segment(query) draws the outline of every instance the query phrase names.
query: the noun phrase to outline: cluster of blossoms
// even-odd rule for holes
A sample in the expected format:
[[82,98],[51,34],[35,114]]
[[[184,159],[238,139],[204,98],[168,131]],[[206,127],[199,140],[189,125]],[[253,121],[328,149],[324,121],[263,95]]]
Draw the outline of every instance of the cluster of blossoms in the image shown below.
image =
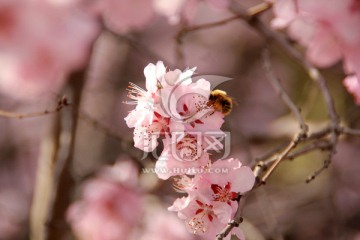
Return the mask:
[[176,216],[165,210],[155,202],[149,200],[138,182],[138,168],[134,163],[126,159],[120,159],[114,166],[103,168],[97,176],[91,180],[87,181],[82,191],[82,198],[71,205],[67,212],[67,218],[75,235],[78,239],[85,240],[146,240],[154,239],[161,240],[165,240],[172,239],[177,240],[192,239],[191,235],[186,229],[183,224]]
[[51,1],[21,0],[0,0],[0,62],[1,66],[0,77],[0,90],[10,95],[21,98],[28,98],[51,90],[53,91],[61,87],[67,74],[80,68],[86,64],[90,52],[89,50],[92,43],[99,31],[99,27],[96,21],[90,16],[78,8],[74,4]]
[[[0,61],[2,68],[0,74],[0,91],[14,97],[21,99],[28,99],[40,96],[48,91],[57,92],[64,84],[69,73],[83,68],[88,62],[91,52],[91,48],[100,32],[102,26],[120,34],[135,30],[139,30],[150,24],[157,14],[168,18],[171,23],[178,23],[182,20],[190,22],[193,17],[196,5],[201,1],[197,0],[179,0],[175,1],[153,0],[96,0],[92,1],[82,0],[68,0],[64,1],[54,0],[41,1],[37,0],[0,0]],[[211,4],[220,8],[226,5],[227,0],[208,0]]]
[[210,83],[204,79],[193,82],[191,78],[196,68],[188,69],[183,72],[179,70],[167,71],[162,61],[155,64],[150,64],[143,70],[146,78],[146,90],[130,82],[129,97],[133,100],[126,103],[132,104],[136,104],[136,108],[130,112],[125,119],[128,127],[134,128],[134,142],[136,147],[146,152],[152,152],[158,145],[158,140],[161,136],[164,147],[164,150],[157,161],[156,168],[161,169],[168,169],[168,171],[158,171],[158,176],[163,179],[166,179],[173,175],[177,175],[176,168],[182,168],[186,174],[195,174],[195,170],[199,171],[204,168],[209,164],[209,157],[206,132],[221,132],[220,128],[224,121],[224,115],[213,108],[208,103],[209,96],[211,91]]
[[[41,1],[37,0],[0,0],[0,61],[2,68],[0,75],[0,91],[19,98],[27,98],[37,96],[49,91],[57,91],[64,83],[68,74],[85,66],[89,59],[91,47],[99,34],[102,26],[120,34],[135,30],[139,30],[150,24],[157,14],[166,17],[170,23],[191,22],[195,15],[197,7],[202,1],[218,9],[227,9],[230,0],[177,0],[173,1],[159,0],[68,0],[64,1],[54,0]],[[276,17],[271,21],[274,28],[288,28],[288,35],[307,48],[307,58],[318,67],[327,67],[342,59],[347,76],[344,81],[345,86],[355,97],[356,102],[360,105],[360,33],[356,30],[360,23],[360,5],[358,0],[321,0],[317,1],[307,0],[268,0],[274,3],[273,9]]]
[[139,190],[137,180],[137,168],[129,161],[122,161],[111,167],[106,168],[95,178],[87,182],[83,190],[82,199],[72,204],[68,210],[67,215],[68,221],[71,225],[73,231],[79,239],[97,240],[120,239],[129,239],[132,233],[132,229],[137,226],[142,217],[143,211],[143,193]]
[[[210,82],[202,78],[194,82],[192,78],[195,68],[191,69],[168,71],[162,61],[155,64],[150,64],[145,68],[144,73],[146,80],[146,90],[130,82],[129,97],[133,100],[126,103],[136,104],[136,108],[130,112],[125,119],[128,127],[134,128],[134,142],[136,147],[146,152],[152,152],[158,145],[158,139],[161,138],[163,143],[163,150],[155,165],[156,172],[159,178],[166,179],[172,176],[177,176],[175,186],[180,191],[187,193],[187,197],[177,199],[169,210],[178,212],[179,218],[185,220],[186,225],[190,232],[202,236],[206,239],[213,239],[226,225],[234,216],[238,206],[237,199],[239,195],[251,189],[255,181],[254,175],[250,168],[244,166],[236,159],[211,161],[209,151],[219,149],[212,149],[207,133],[221,132],[220,128],[224,121],[224,114],[216,109],[208,100],[211,93]],[[245,239],[240,229],[236,229],[232,233],[237,235],[241,239]]]
[[[228,159],[226,160],[219,160],[213,163],[208,172],[195,175],[194,179],[186,176],[181,176],[174,182],[177,189],[187,193],[187,196],[176,200],[170,208],[169,206],[169,211],[173,211],[178,212],[178,217],[184,220],[188,229],[193,233],[201,236],[205,239],[214,239],[217,234],[221,232],[228,223],[233,218],[238,206],[238,196],[252,189],[255,179],[254,175],[250,168],[242,165],[238,159]],[[231,233],[235,235],[240,239],[246,239],[240,228],[234,228]],[[222,172],[211,171],[213,169],[222,169]],[[224,239],[230,239],[231,235],[229,235]]]
[[356,0],[276,0],[273,7],[276,18],[271,21],[274,28],[288,28],[288,35],[307,48],[306,55],[309,61],[319,67],[327,67],[343,59],[344,70],[347,75],[343,83],[347,87],[348,91],[354,95],[357,103],[360,104],[360,31],[357,30],[360,24],[360,2]]

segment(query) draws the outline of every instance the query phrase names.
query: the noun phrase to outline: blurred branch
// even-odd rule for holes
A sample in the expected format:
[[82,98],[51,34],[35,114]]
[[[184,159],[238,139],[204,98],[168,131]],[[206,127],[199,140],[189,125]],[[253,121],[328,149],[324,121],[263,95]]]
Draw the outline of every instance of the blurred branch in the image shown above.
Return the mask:
[[355,136],[358,137],[360,137],[360,129],[354,129],[346,127],[343,127],[342,129],[342,133]]
[[128,154],[140,167],[145,167],[145,161],[141,161],[143,160],[143,152],[138,149],[134,147],[134,145],[133,141],[130,141],[126,139],[118,133],[103,123],[84,112],[80,111],[79,114],[79,118],[105,134],[110,137],[115,139],[116,140],[120,143],[121,149],[124,153]]
[[61,132],[61,120],[62,114],[55,115],[55,117],[51,131],[41,142],[37,168],[36,173],[36,177],[33,196],[30,212],[30,240],[41,240],[45,239],[46,229],[46,224],[48,211],[51,198],[54,186],[53,178],[54,176],[54,167],[59,156]]
[[317,84],[321,91],[326,104],[327,109],[330,121],[331,145],[328,152],[328,156],[324,162],[323,167],[315,172],[317,176],[321,171],[327,168],[331,161],[332,155],[335,154],[335,150],[337,143],[339,135],[341,131],[339,118],[336,111],[333,99],[325,79],[321,74],[311,63],[306,60],[300,52],[296,50],[286,38],[282,35],[272,30],[264,24],[255,16],[248,15],[247,11],[243,8],[234,0],[232,0],[230,10],[237,15],[263,36],[269,41],[273,41],[279,45],[285,52],[296,60],[306,71],[312,80]]
[[272,173],[282,160],[286,158],[291,151],[301,142],[307,139],[308,127],[303,118],[299,110],[295,104],[288,95],[283,88],[279,80],[273,72],[269,56],[269,53],[267,49],[265,49],[262,55],[264,68],[266,72],[268,79],[275,90],[279,95],[283,101],[293,113],[297,119],[300,125],[300,131],[282,152],[278,156],[261,179],[261,183],[265,183],[267,179]]
[[[295,158],[308,153],[315,150],[328,150],[330,146],[331,148],[331,144],[329,141],[325,140],[319,140],[305,146],[298,150],[297,150],[292,153],[288,154],[288,156],[283,159],[285,160],[294,160]],[[276,160],[276,159],[277,158],[273,157],[266,160],[267,161],[262,161],[262,164],[263,168],[267,168],[268,165]]]
[[[175,39],[176,41],[175,48],[176,66],[177,68],[182,69],[185,67],[185,57],[183,45],[183,36],[178,35],[182,32],[182,30],[180,30],[179,34],[177,35]],[[184,29],[186,29],[186,27],[181,28]]]
[[82,111],[79,114],[79,118],[87,123],[91,125],[95,128],[103,132],[107,135],[115,139],[121,143],[124,141],[123,137],[122,137],[114,131],[108,127],[104,124],[95,119],[88,114]]
[[184,37],[188,34],[192,32],[200,30],[204,30],[210,28],[216,27],[224,25],[233,21],[242,18],[239,16],[233,16],[226,19],[219,21],[208,23],[191,26],[185,26],[177,33],[176,38],[177,42],[182,43]]
[[318,131],[319,132],[314,132],[309,135],[307,139],[310,140],[314,140],[322,138],[326,136],[331,133],[332,129],[329,127],[327,127],[323,129]]
[[[271,150],[262,156],[260,157],[255,158],[255,162],[256,164],[270,158],[283,149],[288,145],[287,143],[283,143],[276,147]],[[255,167],[254,165],[253,168]]]
[[298,134],[297,134],[284,150],[276,157],[276,159],[269,168],[266,172],[262,177],[260,183],[260,184],[264,184],[266,181],[274,171],[281,161],[285,159],[293,149],[297,147],[298,144],[306,139],[306,132],[303,131],[303,130]]
[[308,130],[308,126],[305,122],[298,108],[286,92],[282,86],[279,79],[277,77],[274,73],[272,67],[269,55],[269,53],[268,49],[265,49],[262,54],[263,64],[265,70],[269,81],[274,89],[279,95],[280,97],[283,101],[285,103],[295,116],[300,125],[300,129],[306,134]]
[[169,66],[169,68],[174,68],[174,63],[173,65],[170,61],[163,59],[165,58],[152,51],[148,48],[137,41],[137,40],[130,36],[126,35],[121,35],[114,32],[110,29],[106,29],[107,33],[108,32],[116,38],[121,41],[127,44],[132,48],[145,57],[150,59],[151,61],[155,61],[164,60],[167,66]]
[[272,3],[268,2],[263,2],[259,4],[254,6],[247,9],[247,15],[252,16],[256,16],[264,12],[272,7]]
[[[335,154],[335,148],[337,144],[338,138],[341,133],[340,123],[330,91],[325,79],[317,69],[303,57],[303,55],[299,52],[280,34],[271,30],[258,19],[256,15],[250,15],[248,11],[240,6],[235,0],[231,0],[230,10],[234,13],[241,19],[258,32],[268,41],[274,41],[288,54],[300,63],[304,68],[312,80],[317,84],[321,91],[326,104],[327,109],[330,121],[330,126],[319,133],[308,136],[307,134],[308,128],[299,111],[293,102],[283,89],[279,81],[273,73],[271,67],[269,57],[267,52],[263,53],[264,66],[267,72],[269,80],[282,99],[299,121],[301,130],[283,150],[277,154],[278,150],[274,151],[275,157],[270,161],[261,161],[255,166],[253,171],[258,181],[253,188],[263,185],[283,159],[291,159],[314,149],[323,149],[328,150],[328,156],[324,161],[323,167],[315,171],[313,175],[308,178],[306,182],[309,182],[321,173],[325,169],[329,166],[333,154]],[[331,134],[330,140],[324,145],[315,144],[307,147],[291,155],[291,151],[295,149],[300,143],[309,140],[317,140],[329,134]],[[217,239],[223,239],[229,232],[227,229],[234,227],[228,226],[219,234]],[[235,218],[228,224],[237,223]],[[357,131],[351,131],[347,130],[348,132],[357,133]],[[265,174],[260,177],[265,170]],[[238,207],[237,213],[240,211]],[[268,169],[268,164],[271,164]]]
[[[243,16],[236,15],[219,21],[202,24],[190,26],[185,26],[178,32],[176,36],[177,42],[182,42],[182,40],[187,34],[195,31],[204,30],[210,28],[221,26],[231,22],[235,20],[243,18],[241,17]],[[272,4],[267,2],[264,2],[249,8],[249,9],[246,10],[246,14],[249,16],[256,16],[271,8]]]
[[51,114],[57,113],[63,109],[64,108],[71,105],[68,101],[65,95],[63,97],[59,99],[57,105],[54,109],[46,110],[40,112],[26,113],[16,113],[8,111],[0,110],[0,117],[13,118],[21,119],[25,118],[29,118],[38,117]]
[[274,41],[288,54],[300,63],[304,68],[312,80],[316,82],[320,89],[322,93],[327,106],[328,111],[330,119],[334,127],[338,127],[339,123],[339,119],[337,114],[335,108],[334,102],[325,79],[319,71],[310,63],[306,60],[300,52],[296,50],[286,38],[282,35],[270,29],[264,24],[255,16],[248,15],[246,10],[241,7],[233,0],[232,2],[231,11],[235,13],[238,16],[256,30],[268,40],[270,41]]
[[70,138],[68,144],[67,153],[64,159],[58,160],[55,167],[54,185],[53,194],[53,200],[49,209],[47,225],[48,230],[46,239],[53,240],[60,240],[65,239],[68,233],[68,226],[66,222],[66,211],[71,202],[72,194],[75,182],[71,172],[73,162],[78,120],[78,114],[80,106],[82,91],[85,80],[86,70],[84,69],[80,71],[73,73],[70,77],[69,83],[71,88],[73,100],[73,105],[71,115]]
[[[177,60],[176,66],[181,69],[185,67],[185,59],[183,47],[183,40],[185,36],[186,36],[190,33],[201,30],[222,26],[231,22],[242,18],[242,16],[236,15],[219,21],[202,24],[190,26],[186,25],[183,26],[176,35],[175,37],[176,43],[175,48],[176,62]],[[256,16],[271,8],[272,4],[270,3],[264,2],[247,9],[246,14],[250,16]]]

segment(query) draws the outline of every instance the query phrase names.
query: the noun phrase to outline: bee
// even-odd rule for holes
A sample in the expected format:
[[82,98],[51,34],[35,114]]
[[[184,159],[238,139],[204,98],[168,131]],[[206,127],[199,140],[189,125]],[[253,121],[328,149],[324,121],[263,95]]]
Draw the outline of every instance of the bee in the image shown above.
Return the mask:
[[213,106],[214,109],[224,114],[225,115],[229,115],[232,110],[233,106],[233,102],[231,97],[229,97],[225,91],[220,90],[216,89],[211,92],[209,97],[208,106]]

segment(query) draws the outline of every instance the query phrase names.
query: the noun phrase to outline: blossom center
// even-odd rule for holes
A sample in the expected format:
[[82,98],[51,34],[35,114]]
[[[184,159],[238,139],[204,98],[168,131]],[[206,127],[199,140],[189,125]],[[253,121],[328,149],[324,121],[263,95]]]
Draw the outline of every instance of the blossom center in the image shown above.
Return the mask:
[[190,135],[186,135],[182,140],[178,142],[176,146],[176,150],[178,151],[180,157],[185,161],[196,161],[200,158],[202,151],[203,150],[199,141],[199,140],[194,137]]
[[13,13],[13,9],[10,8],[12,7],[3,7],[3,8],[0,12],[0,34],[2,33],[5,35],[11,34],[10,33],[15,23],[15,17]]
[[198,200],[196,200],[196,202],[199,208],[196,210],[195,215],[189,222],[188,224],[189,224],[190,229],[192,229],[194,234],[205,233],[207,229],[207,224],[209,221],[212,222],[215,216],[213,210],[213,206],[211,205],[205,204]]
[[236,199],[237,195],[237,193],[231,191],[231,185],[229,182],[223,187],[222,187],[216,184],[212,184],[211,187],[213,194],[214,201],[226,202],[227,203],[230,205],[231,205],[231,201],[233,201]]
[[159,114],[160,113],[154,112],[155,119],[154,119],[152,124],[149,127],[149,133],[151,134],[160,132],[163,135],[167,134],[165,133],[170,133],[169,125],[170,121],[170,118],[164,117]]

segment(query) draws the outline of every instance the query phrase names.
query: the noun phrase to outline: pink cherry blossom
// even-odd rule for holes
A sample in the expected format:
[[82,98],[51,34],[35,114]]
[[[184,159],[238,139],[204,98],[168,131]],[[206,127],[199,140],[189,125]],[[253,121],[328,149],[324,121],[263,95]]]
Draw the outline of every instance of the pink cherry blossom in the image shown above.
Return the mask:
[[213,107],[208,105],[208,101],[210,93],[210,83],[204,79],[200,79],[192,84],[180,84],[173,87],[166,87],[160,91],[163,105],[166,112],[169,115],[175,120],[182,123],[187,131],[192,132],[219,131],[224,121],[224,116],[222,113],[215,111]]
[[149,205],[146,210],[148,211],[145,216],[145,228],[141,235],[141,237],[136,239],[145,240],[188,240],[195,239],[193,235],[188,232],[182,221],[173,214],[165,209],[158,207],[152,210]]
[[[163,140],[164,148],[159,158],[156,163],[157,174],[159,178],[163,179],[167,179],[172,176],[186,174],[193,175],[200,172],[206,166],[209,164],[209,154],[205,150],[205,145],[204,140],[196,136],[186,134],[185,136],[181,136],[179,141],[174,141],[168,137]],[[174,136],[174,133],[171,135]]]
[[[178,199],[174,202],[173,206],[169,207],[169,211],[173,211],[178,212],[178,218],[185,220],[186,228],[192,233],[200,236],[204,239],[215,239],[216,235],[221,232],[227,224],[231,219],[232,215],[231,214],[232,210],[230,206],[226,204],[220,204],[219,202],[207,203],[204,202],[199,199],[192,199],[189,197]],[[237,235],[240,239],[244,239],[243,233],[239,231],[239,228],[233,230],[232,233]],[[230,233],[225,239],[231,239],[231,234]]]
[[[189,230],[195,234],[203,235],[210,239],[215,237],[226,225],[233,217],[238,207],[237,199],[238,194],[242,194],[252,189],[255,182],[255,177],[251,169],[241,164],[239,160],[235,159],[229,159],[217,161],[203,173],[197,175],[190,181],[189,177],[184,177],[176,182],[176,188],[183,191],[187,192],[188,196],[176,200],[169,210],[178,212],[178,216],[186,221]],[[241,240],[245,237],[240,229],[237,229],[232,233],[237,235]]]
[[153,122],[153,118],[155,109],[155,105],[157,102],[158,94],[158,90],[150,90],[146,91],[138,86],[130,82],[129,87],[129,92],[128,97],[134,100],[132,101],[127,101],[126,104],[136,104],[136,108],[129,113],[125,120],[127,124],[130,128],[145,124],[150,124]]
[[126,174],[125,171],[133,168],[127,164],[128,168],[123,168],[123,163],[111,169],[109,168],[104,169],[98,177],[87,182],[83,191],[83,198],[72,204],[68,210],[67,215],[68,220],[75,234],[79,239],[96,240],[128,239],[133,228],[139,224],[142,214],[142,195],[136,187],[129,188],[125,182],[127,178],[117,178],[116,176],[120,174]]
[[[238,159],[231,158],[226,160],[219,160],[214,162],[207,172],[198,176],[199,179],[202,179],[212,185],[216,185],[224,189],[226,189],[232,192],[237,192],[242,194],[252,189],[255,181],[255,177],[252,171],[249,167],[242,165]],[[215,193],[212,186],[210,192],[213,192],[209,196]]]
[[160,96],[160,88],[162,87],[163,79],[166,73],[166,69],[162,61],[160,61],[155,65],[151,63],[146,66],[144,70],[144,74],[146,79],[146,91],[134,84],[130,84],[129,94],[128,95],[133,101],[125,102],[129,104],[136,104],[136,108],[129,113],[125,120],[129,128],[130,127],[134,127],[134,142],[136,147],[150,153],[157,147],[158,143],[157,139],[162,135],[164,136],[170,133],[170,126],[173,131],[182,131],[183,127],[175,122],[171,120],[171,118],[164,114],[161,107]]
[[151,124],[136,126],[134,130],[134,138],[133,136],[135,148],[136,147],[146,152],[152,152],[158,145],[158,139],[161,135],[165,136],[170,134],[170,124],[172,123],[170,118],[161,116],[158,112],[154,112],[154,116],[153,120]]
[[200,94],[190,92],[182,97],[178,102],[177,109],[182,118],[185,125],[185,129],[190,132],[204,132],[209,131],[216,132],[220,132],[220,129],[224,121],[224,114],[214,110],[213,106],[208,106],[208,96],[207,98],[203,95],[198,95]]
[[181,175],[177,177],[174,177],[173,180],[174,180],[173,187],[174,187],[176,191],[183,193],[189,192],[195,190],[196,190],[193,179],[186,175]]
[[52,4],[45,2],[14,0],[16,1],[0,0],[0,50],[1,52],[0,61],[2,68],[0,75],[0,90],[10,95],[21,98],[29,98],[51,90],[56,91],[63,83],[65,78],[70,72],[78,69],[85,64],[89,56],[91,45],[98,33],[98,26],[94,19],[75,7],[65,6]]
[[125,120],[129,128],[131,128],[142,125],[150,125],[153,121],[154,113],[155,109],[161,110],[159,106],[157,106],[160,102],[159,92],[161,85],[161,78],[166,74],[166,69],[163,63],[160,61],[155,65],[151,63],[146,66],[144,70],[144,74],[146,79],[146,90],[143,89],[135,84],[131,83],[130,82],[128,92],[129,90],[128,97],[133,101],[128,101],[124,103],[136,105],[136,108],[129,113]]
[[[360,5],[358,0],[321,0],[317,1],[307,0],[290,1],[282,0],[276,0],[274,7],[275,18],[272,22],[274,27],[288,27],[289,35],[307,48],[306,53],[307,58],[314,64],[319,67],[327,67],[343,59],[345,72],[350,75],[355,74],[360,75],[360,31],[354,31],[360,24]],[[346,79],[345,83],[350,81]]]
[[[272,27],[277,28],[284,28],[288,26],[291,22],[293,20],[296,18],[297,14],[296,4],[294,0],[275,0],[275,4],[273,5],[273,9],[275,17],[271,22]],[[268,2],[272,2],[274,1],[270,1]]]
[[146,80],[146,91],[132,83],[129,92],[129,97],[134,101],[125,102],[131,104],[136,104],[136,108],[129,113],[125,120],[129,128],[134,126],[134,142],[136,147],[147,152],[153,151],[158,145],[158,138],[161,137],[171,136],[171,132],[176,132],[181,133],[185,131],[192,132],[220,131],[220,128],[224,121],[222,113],[215,111],[213,107],[208,105],[208,100],[210,93],[210,83],[204,79],[200,79],[196,82],[192,82],[192,78],[195,68],[182,70],[177,69],[172,71],[167,71],[163,63],[159,61],[157,64],[150,64],[144,68],[144,73]]
[[360,81],[358,77],[354,75],[350,76],[349,76],[344,79],[344,84],[348,91],[349,92],[354,95],[355,99],[355,102],[360,105]]
[[339,1],[340,0],[322,1],[314,1],[304,0],[294,1],[280,0],[275,2],[274,11],[276,17],[272,22],[274,27],[288,27],[290,36],[297,40],[303,45],[307,47],[307,55],[310,61],[321,67],[326,67],[333,64],[339,60],[344,52],[349,46],[350,41],[359,41],[354,39],[360,37],[360,35],[349,37],[349,31],[353,32],[350,27],[345,25],[350,24],[354,26],[358,24],[358,20],[356,14],[352,13],[350,9],[350,5],[353,0]]
[[255,177],[251,169],[246,166],[242,166],[240,161],[236,159],[232,159],[225,160],[218,160],[204,173],[196,175],[193,180],[193,184],[192,188],[196,191],[189,191],[190,194],[194,194],[201,197],[206,203],[210,203],[215,201],[230,205],[235,213],[237,206],[237,202],[233,201],[237,198],[238,193],[242,194],[250,190],[253,186],[255,181]]

